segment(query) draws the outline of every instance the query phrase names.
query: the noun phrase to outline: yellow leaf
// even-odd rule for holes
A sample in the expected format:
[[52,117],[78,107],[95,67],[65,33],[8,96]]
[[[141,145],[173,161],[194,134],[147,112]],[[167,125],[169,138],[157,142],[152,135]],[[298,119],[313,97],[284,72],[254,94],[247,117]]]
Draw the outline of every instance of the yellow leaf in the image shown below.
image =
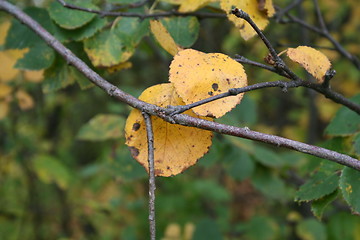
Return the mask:
[[0,82],[0,99],[6,98],[6,97],[10,95],[12,91],[12,87],[9,86],[5,84],[1,84]]
[[[187,127],[168,123],[157,117],[151,117],[153,126],[155,152],[154,150],[155,160],[155,172],[156,176],[168,176],[177,175],[196,163],[198,159],[202,157],[208,150],[211,145],[212,133],[207,131],[191,127]],[[126,144],[129,146],[133,157],[148,170],[148,154],[146,129],[143,117],[139,110],[133,109],[126,122],[125,129]],[[164,107],[170,105],[184,105],[183,101],[179,97],[176,93],[172,83],[166,83],[153,86],[145,90],[141,95],[139,99],[149,103]],[[184,113],[194,117],[199,117],[190,110]],[[208,117],[202,119],[210,120]]]
[[121,70],[128,69],[132,67],[132,63],[128,61],[126,62],[124,62],[111,67],[107,68],[107,71],[112,74],[113,73],[117,72]]
[[195,11],[211,2],[213,2],[213,0],[183,0],[181,3],[181,4],[178,11],[181,12],[191,12]]
[[6,82],[11,80],[18,74],[19,70],[14,68],[14,66],[18,59],[20,59],[25,53],[29,49],[24,49],[22,50],[12,50],[0,51],[0,61],[1,65],[0,78],[0,82]]
[[174,40],[171,36],[170,34],[160,21],[156,20],[151,20],[150,23],[151,32],[152,32],[156,39],[162,47],[163,48],[169,53],[174,56],[180,49],[177,45]]
[[4,101],[0,101],[0,120],[4,119],[7,115],[9,111],[9,106],[8,102]]
[[18,90],[15,95],[18,101],[19,107],[23,110],[28,110],[34,107],[34,102],[33,98],[25,91],[23,90]]
[[233,22],[240,31],[241,36],[246,40],[247,40],[256,35],[256,33],[250,25],[246,21],[231,14],[231,10],[235,7],[244,11],[249,14],[252,19],[261,30],[265,29],[268,23],[268,17],[273,15],[275,11],[272,4],[272,0],[266,0],[266,2],[262,7],[261,4],[259,9],[258,1],[254,0],[221,0],[221,7],[227,14],[229,20]]
[[3,22],[0,26],[0,45],[3,45],[5,42],[7,34],[11,24],[10,25],[10,21],[7,21]]
[[181,239],[181,228],[179,224],[175,223],[171,223],[166,227],[164,237],[162,240],[174,240]]
[[327,57],[322,53],[310,47],[304,46],[300,46],[296,48],[290,48],[287,50],[287,54],[289,58],[293,61],[298,63],[307,70],[310,74],[316,78],[319,83],[322,83],[328,70],[330,70],[331,64]]
[[[247,78],[242,65],[224,54],[218,53],[211,53],[207,54],[191,49],[185,49],[187,50],[180,51],[174,58],[170,66],[169,79],[170,82],[174,83],[176,91],[186,104],[189,104],[225,92],[232,88],[239,88],[247,86]],[[236,106],[241,100],[244,94],[238,94],[240,95],[227,97],[193,108],[194,112],[202,116],[214,117],[217,118],[222,116]]]
[[275,13],[275,10],[273,6],[272,0],[257,0],[258,4],[258,8],[260,11],[265,13],[268,17],[272,17]]
[[27,81],[35,83],[37,83],[41,82],[44,78],[43,74],[44,72],[44,70],[34,71],[26,70],[25,72],[24,70],[24,75]]

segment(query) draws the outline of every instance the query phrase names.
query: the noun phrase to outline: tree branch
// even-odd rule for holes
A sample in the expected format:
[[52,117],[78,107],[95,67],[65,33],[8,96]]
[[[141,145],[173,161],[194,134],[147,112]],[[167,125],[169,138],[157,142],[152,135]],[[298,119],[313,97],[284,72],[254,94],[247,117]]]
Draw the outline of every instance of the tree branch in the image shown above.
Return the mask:
[[270,144],[276,146],[294,150],[336,162],[354,169],[360,170],[360,161],[347,155],[319,147],[272,135],[252,131],[247,128],[242,128],[231,126],[196,118],[183,114],[178,114],[171,116],[165,112],[169,110],[142,101],[124,92],[104,79],[90,68],[81,60],[77,57],[68,49],[57,40],[40,25],[17,7],[6,1],[0,0],[0,9],[12,15],[29,27],[42,38],[50,46],[60,54],[70,64],[77,68],[87,78],[96,85],[118,100],[149,114],[159,117],[169,122],[216,132],[220,133],[249,139]]
[[124,17],[133,17],[142,19],[151,18],[158,18],[163,17],[178,16],[182,17],[193,16],[201,18],[226,18],[226,14],[220,13],[198,12],[184,12],[186,13],[181,12],[173,11],[154,13],[146,14],[147,13],[125,12],[120,12],[106,11],[88,8],[82,7],[72,4],[68,3],[63,0],[56,0],[65,7],[71,9],[97,14],[103,17],[105,16]]
[[144,112],[142,112],[145,122],[147,135],[148,149],[148,153],[149,175],[149,218],[150,238],[151,240],[155,240],[156,238],[156,228],[155,207],[155,190],[156,190],[154,162],[154,137],[152,123],[150,115]]

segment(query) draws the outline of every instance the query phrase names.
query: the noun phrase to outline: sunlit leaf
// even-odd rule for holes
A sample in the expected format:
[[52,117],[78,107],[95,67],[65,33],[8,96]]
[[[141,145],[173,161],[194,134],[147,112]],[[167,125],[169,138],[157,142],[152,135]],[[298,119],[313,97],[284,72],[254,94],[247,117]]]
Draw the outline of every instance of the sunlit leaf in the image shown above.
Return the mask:
[[0,82],[0,99],[2,99],[10,95],[13,89],[12,87],[6,84],[1,84]]
[[8,102],[1,100],[0,101],[0,120],[4,119],[7,115],[9,111],[9,106]]
[[331,64],[328,58],[322,53],[318,51],[313,48],[305,46],[300,46],[296,48],[288,48],[287,53],[288,57],[293,61],[298,63],[307,70],[310,74],[316,78],[319,83],[323,83],[326,73],[330,70]]
[[360,213],[360,187],[359,189],[360,181],[360,172],[357,170],[347,167],[345,167],[342,172],[340,179],[340,183],[339,185],[343,195],[346,201],[355,212]]
[[[212,132],[194,128],[171,124],[157,117],[152,117],[153,130],[154,134],[155,153],[155,174],[158,176],[172,176],[180,173],[196,163],[198,159],[204,155],[208,150],[211,144]],[[143,117],[139,110],[133,109],[126,122],[125,130],[126,144],[130,147],[133,157],[148,170],[148,154],[146,129]],[[153,86],[145,90],[139,98],[140,100],[163,107],[170,105],[185,105],[178,96],[172,84],[168,83]],[[184,113],[194,117],[198,117],[190,110]]]
[[29,71],[24,71],[24,75],[27,81],[37,83],[41,82],[44,78],[44,72],[43,70],[35,71],[27,70]]
[[83,140],[97,141],[101,141],[109,139],[115,139],[119,138],[123,136],[123,129],[125,124],[125,120],[122,116],[107,114],[98,114],[93,118],[86,124],[82,126],[77,136],[78,139]]
[[10,21],[5,21],[0,24],[0,51],[2,46],[5,43],[6,37],[9,29],[11,25]]
[[[247,85],[247,79],[243,66],[226,55],[219,53],[211,53],[207,54],[191,49],[185,49],[187,50],[180,51],[174,58],[170,66],[169,77],[169,81],[173,83],[177,92],[187,105],[188,104],[213,96],[226,92],[230,89],[243,87]],[[202,116],[214,117],[217,118],[222,116],[236,106],[241,100],[244,94],[240,94],[236,96],[232,96],[211,102],[198,107],[193,108],[194,112]]]
[[244,11],[249,14],[252,19],[259,28],[261,30],[265,29],[268,24],[268,17],[271,17],[275,11],[272,4],[272,0],[266,0],[267,4],[259,6],[258,1],[250,0],[244,0],[240,1],[236,0],[221,0],[221,7],[227,14],[229,20],[234,23],[239,30],[242,37],[247,40],[256,35],[256,33],[250,25],[246,21],[242,19],[237,17],[230,12],[235,7]]
[[[78,10],[70,9],[66,8],[57,1],[52,1],[49,8],[49,12],[50,16],[57,24],[63,28],[68,29],[75,29],[80,27],[91,21],[96,15],[96,14]],[[80,7],[98,10],[97,6],[91,3],[91,1],[85,1],[75,0],[70,3]]]
[[151,20],[150,23],[151,31],[158,42],[167,52],[174,56],[180,49],[177,45],[174,40],[170,34],[167,30],[159,20]]

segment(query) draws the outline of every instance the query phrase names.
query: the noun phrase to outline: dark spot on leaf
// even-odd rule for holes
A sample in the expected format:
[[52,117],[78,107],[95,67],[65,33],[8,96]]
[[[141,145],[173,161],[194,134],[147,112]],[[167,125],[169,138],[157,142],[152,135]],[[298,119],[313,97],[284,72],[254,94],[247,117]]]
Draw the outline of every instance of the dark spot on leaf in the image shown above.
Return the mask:
[[137,148],[133,147],[129,147],[130,149],[131,154],[134,158],[138,156],[139,154],[139,150]]
[[213,92],[211,90],[210,92],[209,90],[208,95],[213,96]]
[[141,125],[138,123],[134,123],[132,129],[135,131],[139,130],[139,129]]
[[205,116],[208,117],[215,118],[215,116],[211,113],[209,113]]
[[195,146],[196,145],[192,145],[193,149]]
[[176,72],[177,75],[179,72]]
[[182,65],[180,64],[177,66],[182,67]]
[[159,169],[155,169],[154,173],[155,171],[155,176],[158,176],[162,174],[163,172],[163,171]]
[[171,169],[168,165],[167,168],[167,170],[170,170]]
[[227,83],[230,84],[230,82],[229,78],[226,78]]
[[211,70],[214,71],[214,68]]
[[212,85],[212,89],[215,91],[217,91],[219,87],[217,83],[213,83]]

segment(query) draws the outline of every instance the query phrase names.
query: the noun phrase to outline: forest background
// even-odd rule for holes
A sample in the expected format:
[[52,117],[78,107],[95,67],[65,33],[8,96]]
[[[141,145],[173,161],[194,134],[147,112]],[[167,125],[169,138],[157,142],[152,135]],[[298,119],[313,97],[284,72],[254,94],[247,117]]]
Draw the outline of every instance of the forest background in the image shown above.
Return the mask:
[[[181,55],[181,49],[189,48],[206,53],[224,53],[244,65],[248,85],[285,80],[290,76],[279,74],[279,67],[269,59],[269,48],[257,33],[250,36],[240,32],[226,16],[222,4],[235,2],[232,7],[239,7],[236,1],[184,1],[177,0],[143,1],[121,0],[67,1],[82,8],[95,10],[96,13],[87,13],[61,5],[62,1],[0,1],[0,34],[0,239],[148,239],[150,235],[148,217],[148,173],[132,156],[127,146],[124,131],[126,120],[132,108],[112,97],[112,91],[107,92],[93,84],[74,67],[72,62],[64,58],[29,29],[26,23],[22,24],[8,13],[7,3],[13,3],[38,22],[57,39],[94,70],[117,87],[137,97],[148,87],[169,81],[169,65],[175,56]],[[265,144],[266,140],[253,141],[242,138],[214,133],[210,150],[193,166],[177,176],[156,178],[156,225],[158,239],[252,239],[256,240],[275,239],[360,239],[360,174],[356,164],[340,164],[295,151]],[[291,61],[285,52],[280,56],[292,71],[311,87],[285,87],[281,85],[247,92],[238,106],[215,122],[259,132],[279,136],[342,153],[358,160],[360,154],[359,93],[360,65],[356,56],[360,55],[358,18],[360,11],[357,1],[320,1],[314,0],[274,1],[276,13],[272,15],[261,7],[265,1],[248,1],[251,7],[267,21],[262,28],[267,39],[278,52],[300,46],[309,46],[320,51],[329,59],[336,74],[329,69],[324,83],[332,85],[330,90],[341,94],[353,103],[352,107],[336,103],[321,92],[324,82],[319,82],[300,65]]]

